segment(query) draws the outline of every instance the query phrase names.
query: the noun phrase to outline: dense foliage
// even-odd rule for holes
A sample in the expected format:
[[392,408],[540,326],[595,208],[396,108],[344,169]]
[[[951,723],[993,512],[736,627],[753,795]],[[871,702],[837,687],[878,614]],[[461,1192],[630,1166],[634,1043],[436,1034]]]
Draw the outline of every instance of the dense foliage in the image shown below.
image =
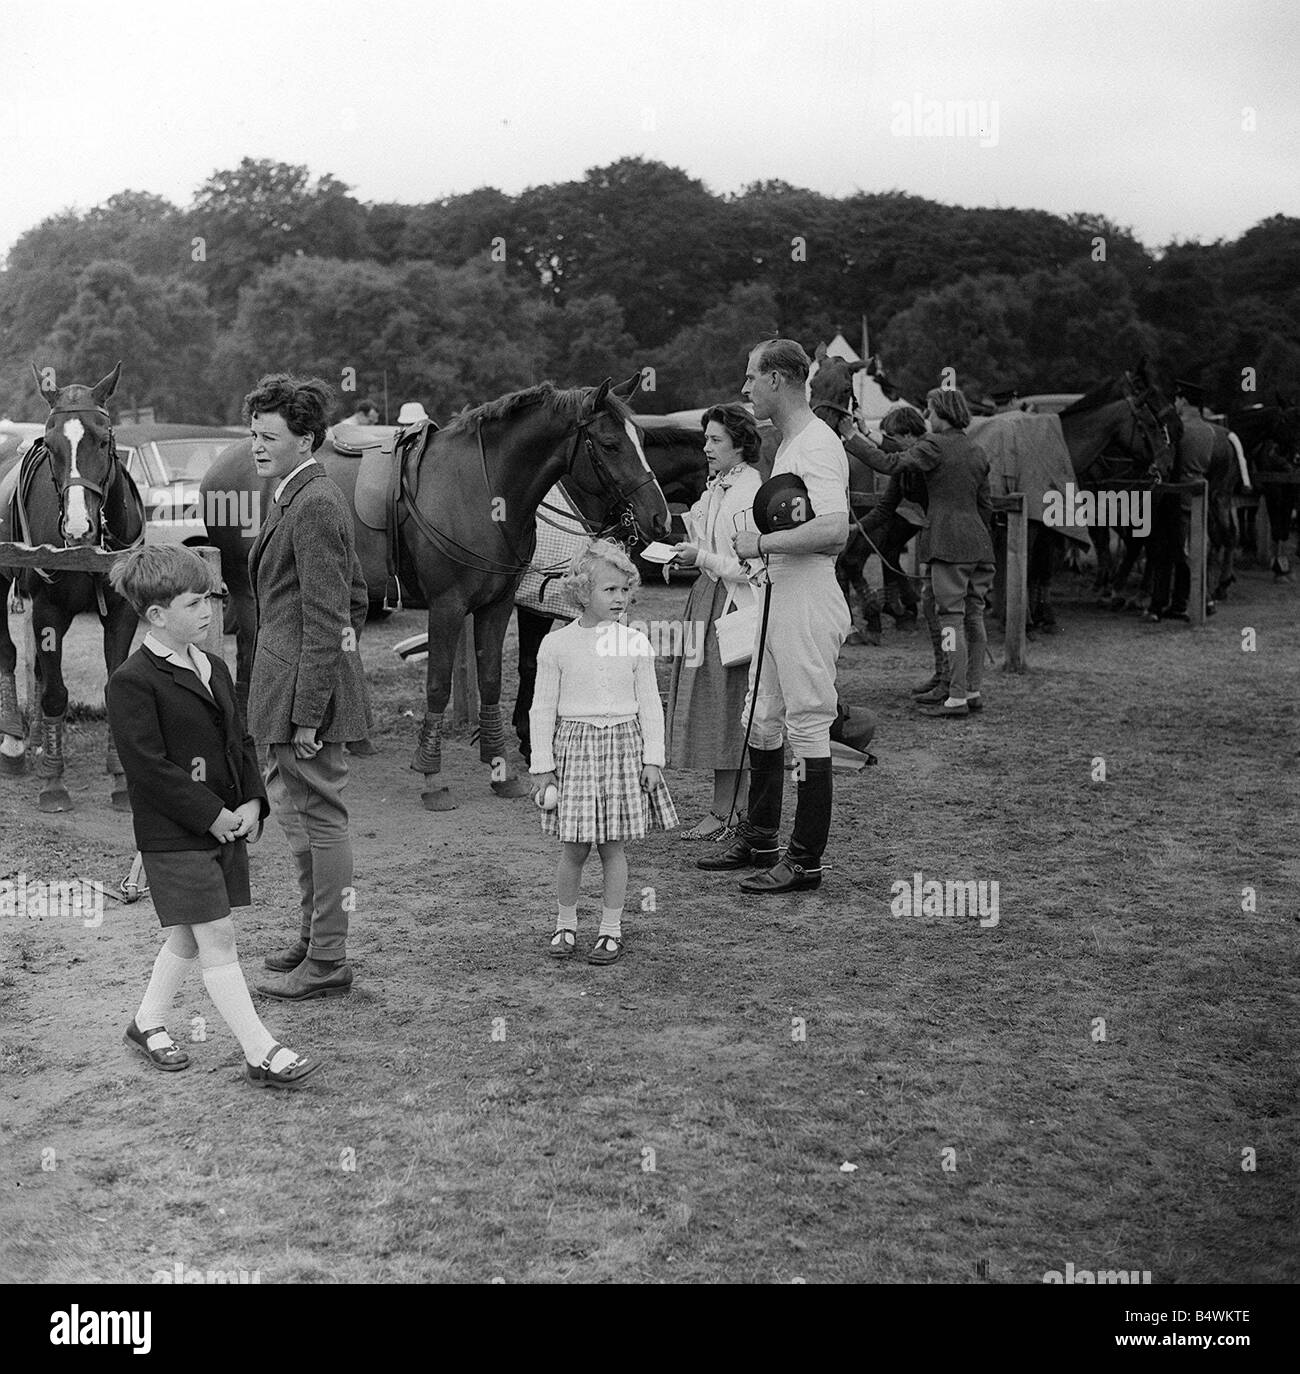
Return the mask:
[[1155,253],[1103,216],[948,206],[899,192],[833,198],[777,181],[720,197],[676,167],[630,157],[574,181],[530,188],[514,198],[488,187],[427,205],[361,204],[330,174],[313,181],[307,168],[251,159],[207,179],[185,210],[153,195],[126,190],[89,211],[56,214],[21,236],[0,275],[0,416],[39,416],[27,361],[55,367],[60,379],[92,380],[123,359],[122,405],[155,407],[158,417],[198,422],[234,420],[243,391],[267,369],[311,370],[334,381],[345,403],[364,393],[396,406],[418,398],[438,417],[546,377],[573,386],[652,367],[654,391],[637,402],[643,410],[670,410],[734,397],[752,341],[779,332],[813,345],[841,330],[858,346],[863,314],[892,378],[910,395],[935,384],[946,366],[975,397],[1014,386],[1023,392],[1082,389],[1147,352],[1162,375],[1200,380],[1220,407],[1300,393],[1300,220],[1272,216],[1230,243],[1174,243]]

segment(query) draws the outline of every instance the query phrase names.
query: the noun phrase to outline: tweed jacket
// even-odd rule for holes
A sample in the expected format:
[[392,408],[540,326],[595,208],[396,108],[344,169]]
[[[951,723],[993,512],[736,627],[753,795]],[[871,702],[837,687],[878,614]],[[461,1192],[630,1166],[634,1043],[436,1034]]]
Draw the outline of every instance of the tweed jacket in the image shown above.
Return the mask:
[[316,727],[321,742],[347,742],[367,737],[372,722],[359,645],[368,605],[367,589],[354,543],[353,520],[344,494],[317,463],[293,477],[271,509],[249,553],[249,572],[256,605],[257,635],[248,702],[248,728],[261,745],[290,743],[295,727]]
[[111,675],[106,690],[109,725],[126,777],[137,847],[143,852],[216,849],[220,842],[207,831],[223,808],[231,810],[248,801],[259,800],[263,818],[270,812],[253,739],[244,728],[229,670],[220,656],[209,656],[213,674],[206,690],[196,673],[171,663],[141,646]]
[[846,449],[878,471],[892,475],[917,471],[926,478],[928,527],[922,530],[918,552],[921,560],[957,563],[994,563],[995,557],[990,531],[992,508],[988,481],[989,459],[961,430],[927,434],[905,452],[885,453],[859,434],[845,441]]

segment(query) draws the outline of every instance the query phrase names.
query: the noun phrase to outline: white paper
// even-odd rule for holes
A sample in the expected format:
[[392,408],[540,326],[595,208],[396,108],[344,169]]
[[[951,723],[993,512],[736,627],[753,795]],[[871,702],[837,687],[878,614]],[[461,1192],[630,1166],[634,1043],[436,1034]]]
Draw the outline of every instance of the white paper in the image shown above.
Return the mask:
[[647,545],[641,552],[641,557],[646,561],[665,564],[672,562],[677,556],[677,548],[658,541],[654,541]]

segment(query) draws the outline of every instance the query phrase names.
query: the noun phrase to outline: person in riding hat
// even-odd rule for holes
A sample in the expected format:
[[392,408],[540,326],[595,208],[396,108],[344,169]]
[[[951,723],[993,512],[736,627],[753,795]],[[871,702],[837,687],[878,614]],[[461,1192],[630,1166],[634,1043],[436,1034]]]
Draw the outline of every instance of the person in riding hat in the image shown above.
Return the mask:
[[[830,731],[837,715],[836,675],[838,655],[852,623],[836,578],[835,560],[846,544],[849,526],[847,457],[834,431],[811,412],[805,391],[811,360],[797,341],[776,339],[759,344],[749,355],[743,395],[751,402],[756,420],[770,419],[782,435],[769,484],[788,514],[787,528],[767,519],[772,504],[760,490],[754,513],[759,529],[741,528],[731,541],[738,560],[765,558],[770,580],[769,621],[762,654],[754,651],[745,714],[752,712],[749,751],[751,774],[749,812],[726,851],[696,864],[708,872],[754,867],[765,870],[741,882],[742,890],[755,893],[785,893],[818,887],[822,877],[821,858],[829,836],[833,797]],[[790,843],[783,856],[778,847],[784,777],[784,742],[787,737],[797,762],[798,800]]]
[[[1146,620],[1189,621],[1188,604],[1191,587],[1189,552],[1192,499],[1188,493],[1175,500],[1156,491],[1151,539],[1152,597]],[[1214,431],[1203,418],[1204,392],[1202,387],[1190,381],[1176,381],[1175,386],[1175,408],[1183,430],[1178,442],[1172,476],[1174,482],[1188,482],[1206,478],[1214,445]]]

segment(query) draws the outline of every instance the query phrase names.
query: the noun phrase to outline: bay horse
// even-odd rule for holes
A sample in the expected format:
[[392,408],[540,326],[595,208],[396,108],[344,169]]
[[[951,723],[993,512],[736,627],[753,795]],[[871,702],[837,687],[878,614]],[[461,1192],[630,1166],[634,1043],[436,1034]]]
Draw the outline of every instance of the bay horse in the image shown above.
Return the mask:
[[[510,394],[459,415],[443,429],[418,436],[426,446],[413,480],[408,478],[398,510],[397,570],[406,603],[424,606],[428,616],[427,704],[410,767],[424,776],[423,805],[437,812],[455,807],[448,788],[440,785],[442,717],[450,696],[452,671],[464,618],[472,612],[480,698],[479,739],[481,760],[493,766],[492,790],[510,798],[527,794],[529,782],[508,771],[500,702],[502,646],[517,584],[529,565],[536,537],[535,515],[546,493],[561,477],[586,500],[602,495],[607,506],[623,509],[626,527],[638,539],[659,538],[668,532],[668,507],[646,458],[626,400],[639,386],[639,372],[621,387],[557,388],[548,382]],[[215,519],[207,491],[226,497],[225,510],[237,506],[221,483],[238,477],[252,443],[241,440],[219,458],[203,482],[210,537],[222,552],[223,573],[238,609],[240,591],[249,596],[244,532]],[[358,546],[373,605],[387,578],[387,535],[369,530],[370,539]],[[338,480],[327,455],[326,472]]]
[[[121,363],[92,387],[75,384],[47,391],[34,364],[32,373],[49,409],[44,431],[14,472],[22,508],[16,520],[9,500],[0,501],[0,542],[123,550],[135,547],[144,539],[145,516],[138,490],[118,458],[107,402],[114,392],[121,373]],[[41,715],[38,805],[42,811],[57,812],[74,808],[64,781],[64,730],[69,695],[62,674],[62,647],[75,615],[95,610],[103,626],[105,666],[110,676],[127,658],[137,625],[137,615],[101,573],[0,569],[0,612],[5,610],[11,583],[17,595],[31,597]],[[25,734],[15,683],[16,649],[9,632],[7,613],[0,613],[0,773],[21,774],[25,767]],[[125,780],[110,733],[105,757],[114,809],[130,810]]]

